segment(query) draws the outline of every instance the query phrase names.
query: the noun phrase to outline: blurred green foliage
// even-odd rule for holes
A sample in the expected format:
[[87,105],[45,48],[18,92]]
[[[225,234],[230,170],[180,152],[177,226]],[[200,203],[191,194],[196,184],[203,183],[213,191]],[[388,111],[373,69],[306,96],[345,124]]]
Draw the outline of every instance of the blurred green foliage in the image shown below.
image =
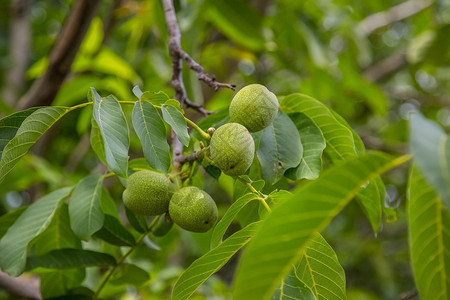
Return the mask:
[[[378,149],[392,153],[406,153],[407,128],[406,121],[408,112],[417,108],[448,130],[450,126],[450,0],[430,1],[430,5],[407,18],[387,24],[369,33],[364,31],[368,16],[387,11],[402,2],[395,0],[381,1],[329,0],[309,1],[181,0],[175,1],[183,48],[219,81],[234,83],[239,88],[251,83],[263,84],[280,97],[297,92],[319,99],[345,118],[360,136],[368,149]],[[167,48],[167,30],[160,0],[123,0],[113,12],[114,25],[105,35],[104,26],[114,1],[103,1],[72,67],[72,72],[57,95],[54,104],[69,106],[84,102],[90,86],[95,86],[101,95],[114,94],[121,100],[134,100],[131,90],[134,85],[140,85],[143,91],[163,91],[172,97],[173,91],[170,85],[171,63]],[[405,211],[406,166],[386,174],[386,206],[396,210],[396,222],[383,222],[381,233],[376,236],[355,201],[335,218],[324,234],[336,252],[346,273],[349,299],[397,299],[401,293],[415,289],[409,260]],[[100,170],[94,151],[87,146],[91,111],[86,109],[68,115],[45,140],[34,147],[35,154],[28,154],[0,186],[0,215],[10,211],[61,185],[74,184],[93,170]],[[209,249],[209,236],[172,229],[167,236],[151,238],[162,250],[139,248],[130,259],[152,275],[150,285],[140,291],[144,299],[163,299],[168,297],[171,286],[182,270]],[[28,67],[24,83],[25,87],[17,96],[22,96],[35,79],[45,72],[49,54],[74,0],[33,1],[30,11],[31,48],[27,49]],[[184,68],[184,79],[189,98],[211,110],[218,110],[229,105],[233,92],[225,89],[216,92],[197,80],[195,73]],[[0,91],[7,90],[7,71],[14,66],[10,48],[11,0],[0,3],[0,75]],[[224,299],[230,297],[229,284],[237,262],[235,258],[203,285],[194,299]],[[223,176],[216,182],[211,176],[192,178],[196,185],[203,185],[219,204],[219,216],[231,201],[234,189],[233,182]],[[118,203],[123,189],[116,179],[105,182],[113,199]],[[112,281],[104,290],[104,296],[125,292],[125,285],[114,285]],[[131,158],[143,157],[136,135],[131,138]],[[14,105],[0,98],[0,114],[5,115],[14,111]],[[98,275],[88,270],[87,285]],[[104,252],[117,253],[117,247],[109,246]],[[188,117],[195,120],[201,117],[188,110]],[[130,125],[131,108],[124,107]],[[136,290],[127,288],[127,293],[135,296]],[[153,257],[150,264],[144,257]],[[125,213],[120,203],[119,212]],[[286,180],[277,184],[287,185]]]

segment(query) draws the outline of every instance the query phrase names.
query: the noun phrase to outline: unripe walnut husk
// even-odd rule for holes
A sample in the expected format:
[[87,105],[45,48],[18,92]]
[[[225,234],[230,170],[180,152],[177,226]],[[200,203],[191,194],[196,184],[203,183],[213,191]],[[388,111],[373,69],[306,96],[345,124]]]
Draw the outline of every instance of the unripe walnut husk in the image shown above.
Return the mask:
[[170,201],[169,208],[169,214],[172,221],[183,229],[194,232],[206,232],[214,226],[218,217],[218,212],[216,204],[209,194],[202,190],[196,187],[191,186],[189,187],[185,187],[174,193]]
[[169,194],[169,190],[171,183],[169,179],[164,175],[160,173],[148,170],[142,170],[144,171],[139,171],[129,176],[126,189],[123,193],[123,201],[125,206],[133,212],[140,215],[150,216],[159,215],[167,211],[170,199]]
[[230,117],[230,121],[244,125],[250,132],[256,132],[265,128],[273,122],[277,114],[279,105],[277,97],[264,86],[259,84],[251,84],[241,89],[234,97],[231,102],[229,110]]
[[255,147],[253,139],[250,133],[243,125],[236,123],[228,123],[218,128],[212,137],[210,143],[210,156],[215,165],[221,169],[226,174],[232,176],[236,176],[244,174],[248,169],[252,163],[255,151]]

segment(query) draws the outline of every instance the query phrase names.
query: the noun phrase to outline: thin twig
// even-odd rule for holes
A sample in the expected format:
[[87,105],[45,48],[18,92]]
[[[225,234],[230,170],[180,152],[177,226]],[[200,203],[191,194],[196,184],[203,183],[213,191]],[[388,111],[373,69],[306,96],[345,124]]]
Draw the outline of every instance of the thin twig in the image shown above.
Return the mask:
[[402,3],[398,5],[391,7],[389,10],[373,14],[367,17],[360,22],[357,27],[360,31],[366,35],[370,35],[376,30],[380,28],[399,21],[414,15],[427,8],[433,4],[434,0],[410,0]]
[[[217,90],[221,87],[229,88],[234,90],[235,85],[217,82],[214,77],[207,76],[204,72],[204,69],[185,52],[181,49],[181,35],[177,21],[175,12],[172,0],[162,0],[162,4],[164,9],[166,22],[169,34],[169,39],[168,43],[170,56],[172,61],[172,74],[171,83],[175,91],[175,95],[174,98],[180,102],[181,106],[189,107],[194,109],[206,116],[213,112],[208,111],[202,106],[194,103],[189,100],[184,86],[182,74],[182,61],[184,60],[189,67],[196,72],[198,78]],[[183,156],[183,146],[173,131],[172,133],[172,142],[173,154],[172,161],[174,173],[178,173],[181,169],[183,163],[193,160],[193,153],[187,156]]]
[[407,65],[406,50],[400,50],[368,67],[368,68],[363,71],[363,75],[368,81],[375,82],[380,80],[392,74],[397,71],[401,68]]
[[193,59],[184,51],[180,48],[178,50],[181,57],[189,67],[190,69],[194,70],[197,74],[197,78],[216,90],[216,91],[220,89],[221,88],[228,88],[234,90],[235,90],[236,85],[234,84],[223,83],[217,82],[215,76],[210,76],[204,73],[204,68]]
[[182,76],[182,61],[184,60],[190,69],[194,70],[197,74],[197,78],[217,90],[222,87],[229,88],[234,90],[236,85],[217,82],[214,77],[206,75],[202,66],[193,60],[181,47],[181,34],[177,22],[175,11],[173,5],[172,0],[161,0],[165,11],[166,22],[169,34],[169,53],[171,57],[173,73],[172,76],[171,83],[175,91],[175,99],[181,102],[181,104],[194,109],[206,116],[212,113],[203,108],[203,106],[194,103],[188,99]]
[[401,294],[399,300],[407,300],[412,298],[418,295],[418,291],[417,289],[413,289],[415,290],[408,291]]
[[130,254],[143,242],[145,237],[151,232],[161,216],[158,216],[154,218],[152,222],[149,226],[147,231],[141,235],[134,245],[117,261],[117,264],[112,267],[105,276],[95,292],[93,299],[97,299],[100,293],[117,268],[121,265]]

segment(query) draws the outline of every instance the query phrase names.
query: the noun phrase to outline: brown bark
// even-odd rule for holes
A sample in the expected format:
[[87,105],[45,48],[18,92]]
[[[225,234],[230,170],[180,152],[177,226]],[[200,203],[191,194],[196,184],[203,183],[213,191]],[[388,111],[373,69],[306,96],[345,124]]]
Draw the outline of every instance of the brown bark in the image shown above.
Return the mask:
[[23,278],[23,276],[15,278],[11,278],[5,272],[0,272],[0,290],[4,289],[11,295],[25,299],[42,299],[39,286],[39,279],[35,278],[36,277],[30,278]]
[[101,0],[77,0],[73,5],[69,15],[52,51],[49,58],[49,64],[46,71],[43,76],[37,79],[24,97],[20,101],[18,105],[18,109],[25,109],[31,107],[45,105],[50,105],[53,101],[66,77],[69,73],[74,59],[85,35],[93,18],[96,14],[100,4]]
[[[169,39],[168,43],[169,47],[169,52],[172,62],[172,76],[171,83],[175,91],[175,95],[174,98],[179,101],[182,106],[190,107],[196,110],[206,116],[211,112],[207,111],[200,105],[193,103],[188,99],[182,76],[183,59],[190,68],[197,73],[197,78],[217,90],[222,87],[234,89],[236,85],[217,82],[214,77],[206,75],[202,66],[193,60],[187,53],[182,50],[180,41],[181,39],[181,35],[177,21],[175,12],[172,0],[162,0],[169,35]],[[194,160],[196,159],[196,155],[183,156],[183,146],[173,131],[172,133],[172,143],[173,155],[172,159],[173,169],[175,173],[179,171],[183,163]]]

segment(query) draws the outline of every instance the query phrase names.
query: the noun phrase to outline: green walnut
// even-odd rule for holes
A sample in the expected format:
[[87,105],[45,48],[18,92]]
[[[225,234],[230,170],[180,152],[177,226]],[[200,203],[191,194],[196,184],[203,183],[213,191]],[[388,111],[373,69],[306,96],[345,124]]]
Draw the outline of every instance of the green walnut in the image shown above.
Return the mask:
[[217,220],[218,216],[217,206],[209,194],[199,188],[190,186],[191,187],[185,187],[174,193],[169,204],[169,214],[172,221],[183,229],[194,232],[206,232],[214,226]]
[[162,174],[148,170],[142,170],[144,171],[139,171],[129,176],[127,186],[123,194],[123,199],[124,205],[134,213],[147,216],[159,215],[167,211],[170,199],[169,195],[169,191],[171,183],[169,179]]
[[234,97],[231,102],[229,110],[231,121],[237,123],[244,125],[250,132],[256,132],[262,130],[272,123],[277,114],[279,105],[277,97],[264,86],[259,84],[251,84],[241,89]]
[[250,133],[243,125],[236,123],[228,123],[218,128],[213,135],[210,142],[210,155],[213,162],[226,174],[232,176],[236,176],[244,174],[248,169],[252,163],[254,157],[255,147],[253,139]]

